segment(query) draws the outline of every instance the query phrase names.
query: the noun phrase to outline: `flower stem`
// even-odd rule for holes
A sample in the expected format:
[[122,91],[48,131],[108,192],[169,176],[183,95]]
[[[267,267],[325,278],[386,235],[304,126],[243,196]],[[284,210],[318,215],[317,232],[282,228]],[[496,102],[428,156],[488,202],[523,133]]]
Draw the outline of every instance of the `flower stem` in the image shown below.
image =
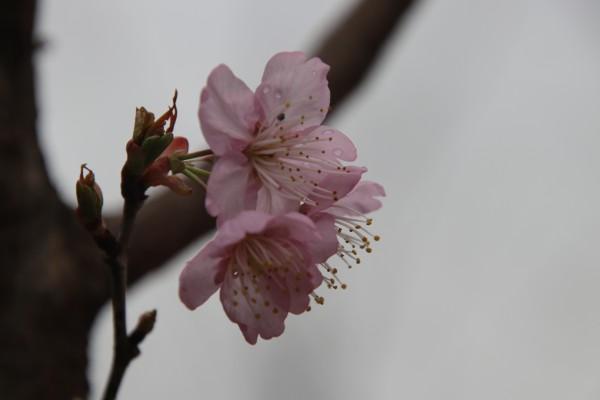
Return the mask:
[[144,200],[126,198],[125,200],[121,233],[115,251],[107,252],[107,263],[110,268],[113,317],[114,339],[113,357],[110,374],[104,391],[103,400],[115,400],[126,369],[131,361],[140,354],[138,346],[153,328],[156,317],[156,310],[143,314],[133,332],[128,335],[127,331],[126,308],[127,268],[127,261],[126,252],[136,216]]
[[191,165],[187,164],[185,168],[186,169],[193,174],[197,176],[205,177],[209,177],[210,175],[210,171],[195,167]]
[[186,160],[204,157],[208,156],[212,156],[213,154],[212,150],[208,149],[207,150],[203,150],[180,155],[178,157],[181,161]]
[[205,189],[207,188],[206,184],[205,182],[201,180],[199,176],[192,172],[187,168],[182,171],[182,172],[184,175],[193,181],[197,183]]

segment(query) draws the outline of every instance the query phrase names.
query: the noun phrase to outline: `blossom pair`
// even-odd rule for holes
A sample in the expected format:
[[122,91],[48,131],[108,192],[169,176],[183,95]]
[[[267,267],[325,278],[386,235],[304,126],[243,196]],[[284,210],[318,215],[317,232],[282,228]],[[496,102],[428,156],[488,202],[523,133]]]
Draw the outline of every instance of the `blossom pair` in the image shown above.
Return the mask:
[[180,277],[180,298],[189,309],[197,308],[219,289],[221,301],[228,317],[239,326],[246,340],[254,345],[260,335],[264,340],[278,336],[284,331],[284,321],[288,313],[300,314],[310,309],[310,299],[322,304],[323,298],[313,291],[324,282],[331,288],[346,287],[337,277],[337,269],[329,260],[335,255],[348,265],[360,262],[358,250],[371,251],[371,240],[379,240],[365,228],[372,222],[365,214],[382,206],[377,197],[384,195],[383,187],[375,183],[359,181],[366,169],[344,164],[356,160],[356,150],[350,139],[340,132],[322,124],[329,109],[330,94],[327,79],[328,66],[317,58],[308,58],[301,52],[275,54],[267,64],[260,84],[254,93],[223,64],[212,71],[201,94],[199,113],[200,124],[205,138],[216,158],[207,185],[206,208],[217,220],[218,229],[215,237],[187,264]]

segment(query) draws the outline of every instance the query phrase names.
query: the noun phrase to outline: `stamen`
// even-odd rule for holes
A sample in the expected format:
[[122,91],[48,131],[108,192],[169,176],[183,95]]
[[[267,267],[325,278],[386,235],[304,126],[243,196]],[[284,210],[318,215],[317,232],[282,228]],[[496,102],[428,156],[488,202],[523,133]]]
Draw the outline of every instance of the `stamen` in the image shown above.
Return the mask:
[[[336,194],[318,185],[317,175],[328,174],[344,174],[350,171],[336,159],[328,156],[318,143],[323,141],[321,137],[308,134],[292,133],[272,134],[275,127],[284,128],[280,122],[286,118],[285,114],[281,113],[276,117],[275,125],[258,131],[258,137],[252,144],[247,153],[257,174],[263,185],[288,199],[301,201],[313,206],[317,205],[317,199],[334,200],[338,199]],[[325,139],[333,142],[333,137],[329,136]],[[307,116],[302,115],[300,120],[304,120]]]
[[314,300],[317,304],[324,305],[325,300],[324,297],[320,296],[319,296],[313,292],[311,292],[310,295]]

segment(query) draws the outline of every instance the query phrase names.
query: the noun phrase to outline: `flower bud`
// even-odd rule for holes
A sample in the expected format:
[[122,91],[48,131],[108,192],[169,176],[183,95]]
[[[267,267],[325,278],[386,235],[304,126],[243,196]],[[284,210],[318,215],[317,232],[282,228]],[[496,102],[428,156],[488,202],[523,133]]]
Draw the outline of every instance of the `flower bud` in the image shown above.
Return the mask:
[[161,116],[156,119],[153,113],[142,107],[136,109],[133,136],[126,145],[127,159],[122,169],[121,191],[124,198],[139,202],[146,198],[145,191],[149,185],[146,178],[149,173],[148,169],[158,169],[152,166],[171,144],[175,138],[172,133],[177,117],[177,109],[176,105],[177,91],[175,91],[172,104]]
[[169,145],[173,140],[173,133],[166,133],[161,136],[156,135],[148,137],[143,141],[142,145],[142,149],[144,156],[144,166],[146,167],[153,163],[163,152]]
[[[93,171],[86,167],[86,164],[82,164],[80,171],[80,176],[76,184],[76,194],[78,206],[76,210],[78,217],[83,225],[89,230],[93,230],[102,225],[102,215],[103,199],[102,192],[99,186],[95,181],[95,177]],[[88,171],[87,172],[84,177],[84,170]]]
[[[132,140],[140,146],[147,138],[154,136],[162,136],[166,133],[172,133],[177,119],[177,109],[176,105],[177,95],[177,91],[175,91],[172,101],[172,105],[161,116],[156,119],[154,114],[143,107],[136,108]],[[165,127],[168,121],[168,125],[165,129]]]
[[146,133],[154,123],[155,118],[153,113],[148,111],[143,107],[139,107],[141,108],[136,108],[135,119],[134,123],[133,136],[133,140],[137,143],[141,143]]

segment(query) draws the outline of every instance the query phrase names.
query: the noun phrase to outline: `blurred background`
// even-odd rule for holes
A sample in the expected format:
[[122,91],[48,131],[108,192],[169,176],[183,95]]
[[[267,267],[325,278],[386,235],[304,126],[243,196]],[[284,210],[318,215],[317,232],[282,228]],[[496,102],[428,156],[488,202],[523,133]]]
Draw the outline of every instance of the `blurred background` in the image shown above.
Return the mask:
[[[159,312],[157,327],[142,345],[143,354],[127,371],[120,398],[128,399],[426,399],[596,399],[600,397],[600,162],[600,3],[594,0],[421,0],[393,36],[368,80],[328,123],[348,134],[359,147],[359,163],[369,167],[368,178],[383,183],[388,193],[383,210],[375,215],[374,230],[384,238],[360,267],[342,274],[350,288],[342,293],[322,290],[327,304],[301,316],[289,316],[283,337],[249,346],[224,314],[217,297],[192,313],[177,298],[178,275],[184,264],[204,244],[200,240],[130,291],[129,319],[154,306]],[[199,93],[211,68],[226,62],[252,89],[258,84],[265,63],[276,51],[311,50],[355,2],[346,0],[259,1],[41,1],[37,31],[47,44],[37,56],[41,138],[52,177],[66,202],[74,202],[74,185],[80,162],[88,162],[102,186],[109,209],[120,208],[119,175],[136,105],[159,111],[168,106],[174,87],[180,91],[177,133],[187,135],[196,149],[204,146],[196,116]],[[110,366],[112,335],[109,308],[98,317],[91,344],[92,397],[99,396]]]

